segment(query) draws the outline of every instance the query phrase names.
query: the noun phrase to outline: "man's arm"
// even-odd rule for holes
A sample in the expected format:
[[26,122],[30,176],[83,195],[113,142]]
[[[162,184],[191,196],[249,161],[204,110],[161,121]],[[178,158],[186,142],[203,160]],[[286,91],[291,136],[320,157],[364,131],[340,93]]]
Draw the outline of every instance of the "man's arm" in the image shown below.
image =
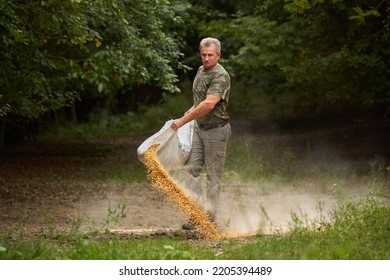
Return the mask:
[[179,128],[185,124],[195,119],[201,118],[202,117],[206,115],[213,110],[215,106],[221,99],[221,97],[214,95],[208,94],[205,100],[200,103],[197,107],[193,107],[189,110],[187,111],[185,115],[178,119],[174,120],[171,126],[172,129],[176,131]]

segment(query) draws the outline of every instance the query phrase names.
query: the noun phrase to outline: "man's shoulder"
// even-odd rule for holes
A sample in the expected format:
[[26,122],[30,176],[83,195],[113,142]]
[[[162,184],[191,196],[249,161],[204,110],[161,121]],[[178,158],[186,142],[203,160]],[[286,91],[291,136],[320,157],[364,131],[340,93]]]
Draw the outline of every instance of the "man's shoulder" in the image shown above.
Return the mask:
[[197,72],[204,71],[202,72],[211,73],[209,74],[214,73],[222,73],[227,74],[229,75],[227,70],[220,64],[218,64],[217,67],[214,68],[210,70],[205,70],[203,65],[199,66]]
[[218,75],[221,75],[230,76],[228,72],[223,66],[219,64],[217,68],[215,70]]
[[213,69],[209,70],[205,70],[203,65],[198,68],[197,77],[198,75],[201,77],[206,79],[210,79],[210,81],[216,82],[220,80],[227,81],[231,80],[230,79],[230,75],[229,74],[223,66],[219,64],[218,66]]
[[220,81],[229,82],[230,80],[230,76],[226,69],[221,65],[219,65],[215,70],[215,80]]

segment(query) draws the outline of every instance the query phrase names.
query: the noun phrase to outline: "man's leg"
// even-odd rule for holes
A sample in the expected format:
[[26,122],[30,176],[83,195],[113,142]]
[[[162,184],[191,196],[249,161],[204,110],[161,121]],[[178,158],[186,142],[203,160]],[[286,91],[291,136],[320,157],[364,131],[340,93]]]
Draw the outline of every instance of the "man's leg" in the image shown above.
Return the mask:
[[212,129],[206,131],[202,131],[202,136],[204,145],[205,165],[207,174],[206,205],[206,210],[209,215],[211,220],[215,221],[217,216],[217,212],[219,204],[219,198],[221,186],[221,179],[224,167],[226,154],[227,144],[231,134],[231,129],[230,124],[225,125],[225,126]]
[[[199,128],[195,125],[192,143],[192,146],[190,154],[185,166],[187,171],[188,176],[188,180],[186,180],[186,188],[189,193],[187,194],[200,205],[204,204],[203,203],[203,198],[200,178],[200,174],[204,164],[204,154],[203,143],[199,133]],[[195,228],[191,220],[187,223],[182,225],[182,228],[186,230],[191,230],[195,229]]]
[[203,199],[202,198],[202,191],[200,178],[200,174],[204,164],[204,149],[202,140],[199,133],[199,129],[196,125],[194,131],[191,151],[188,159],[186,163],[186,168],[189,176],[188,177],[187,189],[191,192],[190,194],[198,203],[202,203]]

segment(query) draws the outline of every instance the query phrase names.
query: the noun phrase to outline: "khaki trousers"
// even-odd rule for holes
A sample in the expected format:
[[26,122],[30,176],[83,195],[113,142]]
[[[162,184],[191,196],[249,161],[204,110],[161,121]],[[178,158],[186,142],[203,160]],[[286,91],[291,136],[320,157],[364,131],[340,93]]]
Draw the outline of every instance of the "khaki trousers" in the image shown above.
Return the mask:
[[[186,166],[190,176],[190,189],[196,195],[198,202],[201,202],[211,218],[215,220],[219,203],[219,198],[221,187],[221,179],[224,167],[226,154],[227,144],[231,134],[231,127],[229,123],[224,126],[205,130],[200,129],[197,124],[195,124],[192,147]],[[205,198],[203,195],[200,179],[201,172],[203,168],[205,169],[207,181],[205,193]]]

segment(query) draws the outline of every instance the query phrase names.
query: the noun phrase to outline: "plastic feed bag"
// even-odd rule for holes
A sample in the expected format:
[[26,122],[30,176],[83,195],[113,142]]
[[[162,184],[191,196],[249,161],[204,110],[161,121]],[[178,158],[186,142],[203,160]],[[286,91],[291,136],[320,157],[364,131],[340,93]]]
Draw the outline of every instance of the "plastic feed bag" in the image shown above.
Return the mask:
[[156,151],[159,160],[166,170],[175,169],[175,168],[183,166],[187,160],[191,150],[192,145],[192,141],[194,126],[194,121],[189,122],[175,131],[170,127],[173,121],[174,120],[168,120],[165,124],[159,131],[148,138],[138,147],[137,151],[138,159],[144,163],[144,155],[149,147],[155,144],[159,145]]

